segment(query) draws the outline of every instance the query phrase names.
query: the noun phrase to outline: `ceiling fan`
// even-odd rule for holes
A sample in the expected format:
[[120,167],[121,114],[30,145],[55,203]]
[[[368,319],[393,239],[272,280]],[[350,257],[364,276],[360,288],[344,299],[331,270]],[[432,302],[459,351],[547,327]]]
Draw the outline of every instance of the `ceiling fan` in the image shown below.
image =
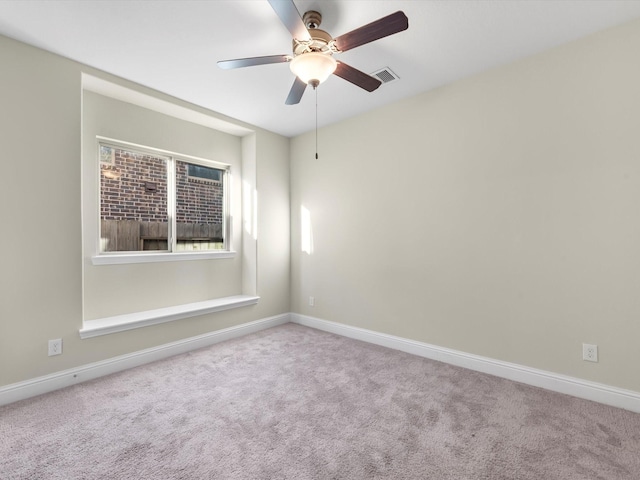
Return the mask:
[[398,11],[354,30],[334,38],[328,33],[318,28],[322,19],[321,14],[315,11],[308,11],[301,18],[293,0],[267,0],[293,38],[293,55],[286,54],[217,61],[219,68],[229,69],[269,64],[290,62],[290,67],[296,77],[285,103],[291,105],[299,103],[308,84],[315,88],[332,74],[336,75],[371,93],[381,85],[381,81],[343,62],[335,60],[334,55],[408,29],[408,19],[402,11]]

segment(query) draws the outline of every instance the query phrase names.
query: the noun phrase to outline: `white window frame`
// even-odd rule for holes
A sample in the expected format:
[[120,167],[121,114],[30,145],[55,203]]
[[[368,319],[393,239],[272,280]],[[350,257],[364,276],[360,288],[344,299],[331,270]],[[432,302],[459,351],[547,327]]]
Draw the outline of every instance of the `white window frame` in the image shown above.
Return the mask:
[[[102,145],[149,155],[158,155],[167,159],[167,199],[168,221],[168,244],[169,250],[157,251],[105,252],[100,251],[100,189],[98,185],[98,207],[96,213],[98,217],[95,253],[91,258],[94,265],[104,265],[192,260],[203,260],[235,257],[236,253],[233,248],[231,206],[231,165],[220,162],[133,143],[100,136],[96,136],[96,161],[98,165],[98,175],[100,175],[100,166],[101,159],[100,150]],[[224,171],[222,182],[224,187],[223,194],[223,209],[224,213],[223,230],[224,248],[217,250],[189,251],[176,251],[177,239],[175,233],[177,229],[176,214],[176,191],[175,164],[176,160],[218,169]]]

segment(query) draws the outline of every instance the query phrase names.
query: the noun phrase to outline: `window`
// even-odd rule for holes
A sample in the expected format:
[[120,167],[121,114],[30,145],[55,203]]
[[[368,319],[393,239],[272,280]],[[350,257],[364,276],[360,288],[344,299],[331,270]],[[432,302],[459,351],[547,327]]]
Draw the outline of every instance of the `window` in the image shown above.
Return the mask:
[[100,169],[99,195],[100,222],[99,253],[126,252],[161,252],[226,250],[228,245],[227,237],[228,225],[227,186],[228,166],[214,162],[131,145],[100,141],[98,145]]

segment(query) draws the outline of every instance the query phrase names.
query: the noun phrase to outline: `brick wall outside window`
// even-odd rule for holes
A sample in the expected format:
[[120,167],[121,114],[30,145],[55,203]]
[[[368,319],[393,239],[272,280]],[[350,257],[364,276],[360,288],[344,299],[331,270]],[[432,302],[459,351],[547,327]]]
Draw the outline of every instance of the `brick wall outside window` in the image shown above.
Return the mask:
[[[129,220],[167,222],[167,182],[165,160],[154,156],[115,149],[113,164],[101,163],[101,175],[100,179],[101,199],[100,206],[102,220]],[[147,192],[146,187],[147,182],[155,183],[157,190],[153,192]]]
[[176,218],[178,223],[190,223],[223,224],[223,186],[221,182],[214,181],[203,179],[196,177],[189,177],[187,173],[187,163],[179,161],[176,164],[176,194],[177,198],[176,213]]
[[[114,148],[113,163],[101,163],[101,220],[137,220],[143,222],[167,222],[167,212],[166,167],[164,158]],[[223,224],[224,207],[223,183],[187,176],[187,162],[176,161],[176,191],[177,195],[176,218],[178,223]],[[148,191],[147,184],[155,184],[156,191]]]

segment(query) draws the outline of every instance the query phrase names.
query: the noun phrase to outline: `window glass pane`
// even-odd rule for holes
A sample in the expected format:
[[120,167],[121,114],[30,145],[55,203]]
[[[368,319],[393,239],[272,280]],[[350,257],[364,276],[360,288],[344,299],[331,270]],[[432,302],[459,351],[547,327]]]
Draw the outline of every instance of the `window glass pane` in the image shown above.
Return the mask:
[[176,203],[177,251],[184,251],[220,249],[224,248],[224,177],[224,170],[192,164],[182,161],[176,161]]
[[222,177],[223,171],[215,168],[207,167],[199,165],[191,164],[187,164],[187,172],[190,177],[194,177],[216,181],[221,181]]
[[112,163],[101,161],[100,166],[100,252],[156,250],[168,250],[167,175],[167,160],[163,157],[135,152],[110,146],[100,145],[100,160],[108,158],[111,152]]
[[100,145],[100,162],[113,164],[114,159],[114,148],[111,147],[106,145]]

